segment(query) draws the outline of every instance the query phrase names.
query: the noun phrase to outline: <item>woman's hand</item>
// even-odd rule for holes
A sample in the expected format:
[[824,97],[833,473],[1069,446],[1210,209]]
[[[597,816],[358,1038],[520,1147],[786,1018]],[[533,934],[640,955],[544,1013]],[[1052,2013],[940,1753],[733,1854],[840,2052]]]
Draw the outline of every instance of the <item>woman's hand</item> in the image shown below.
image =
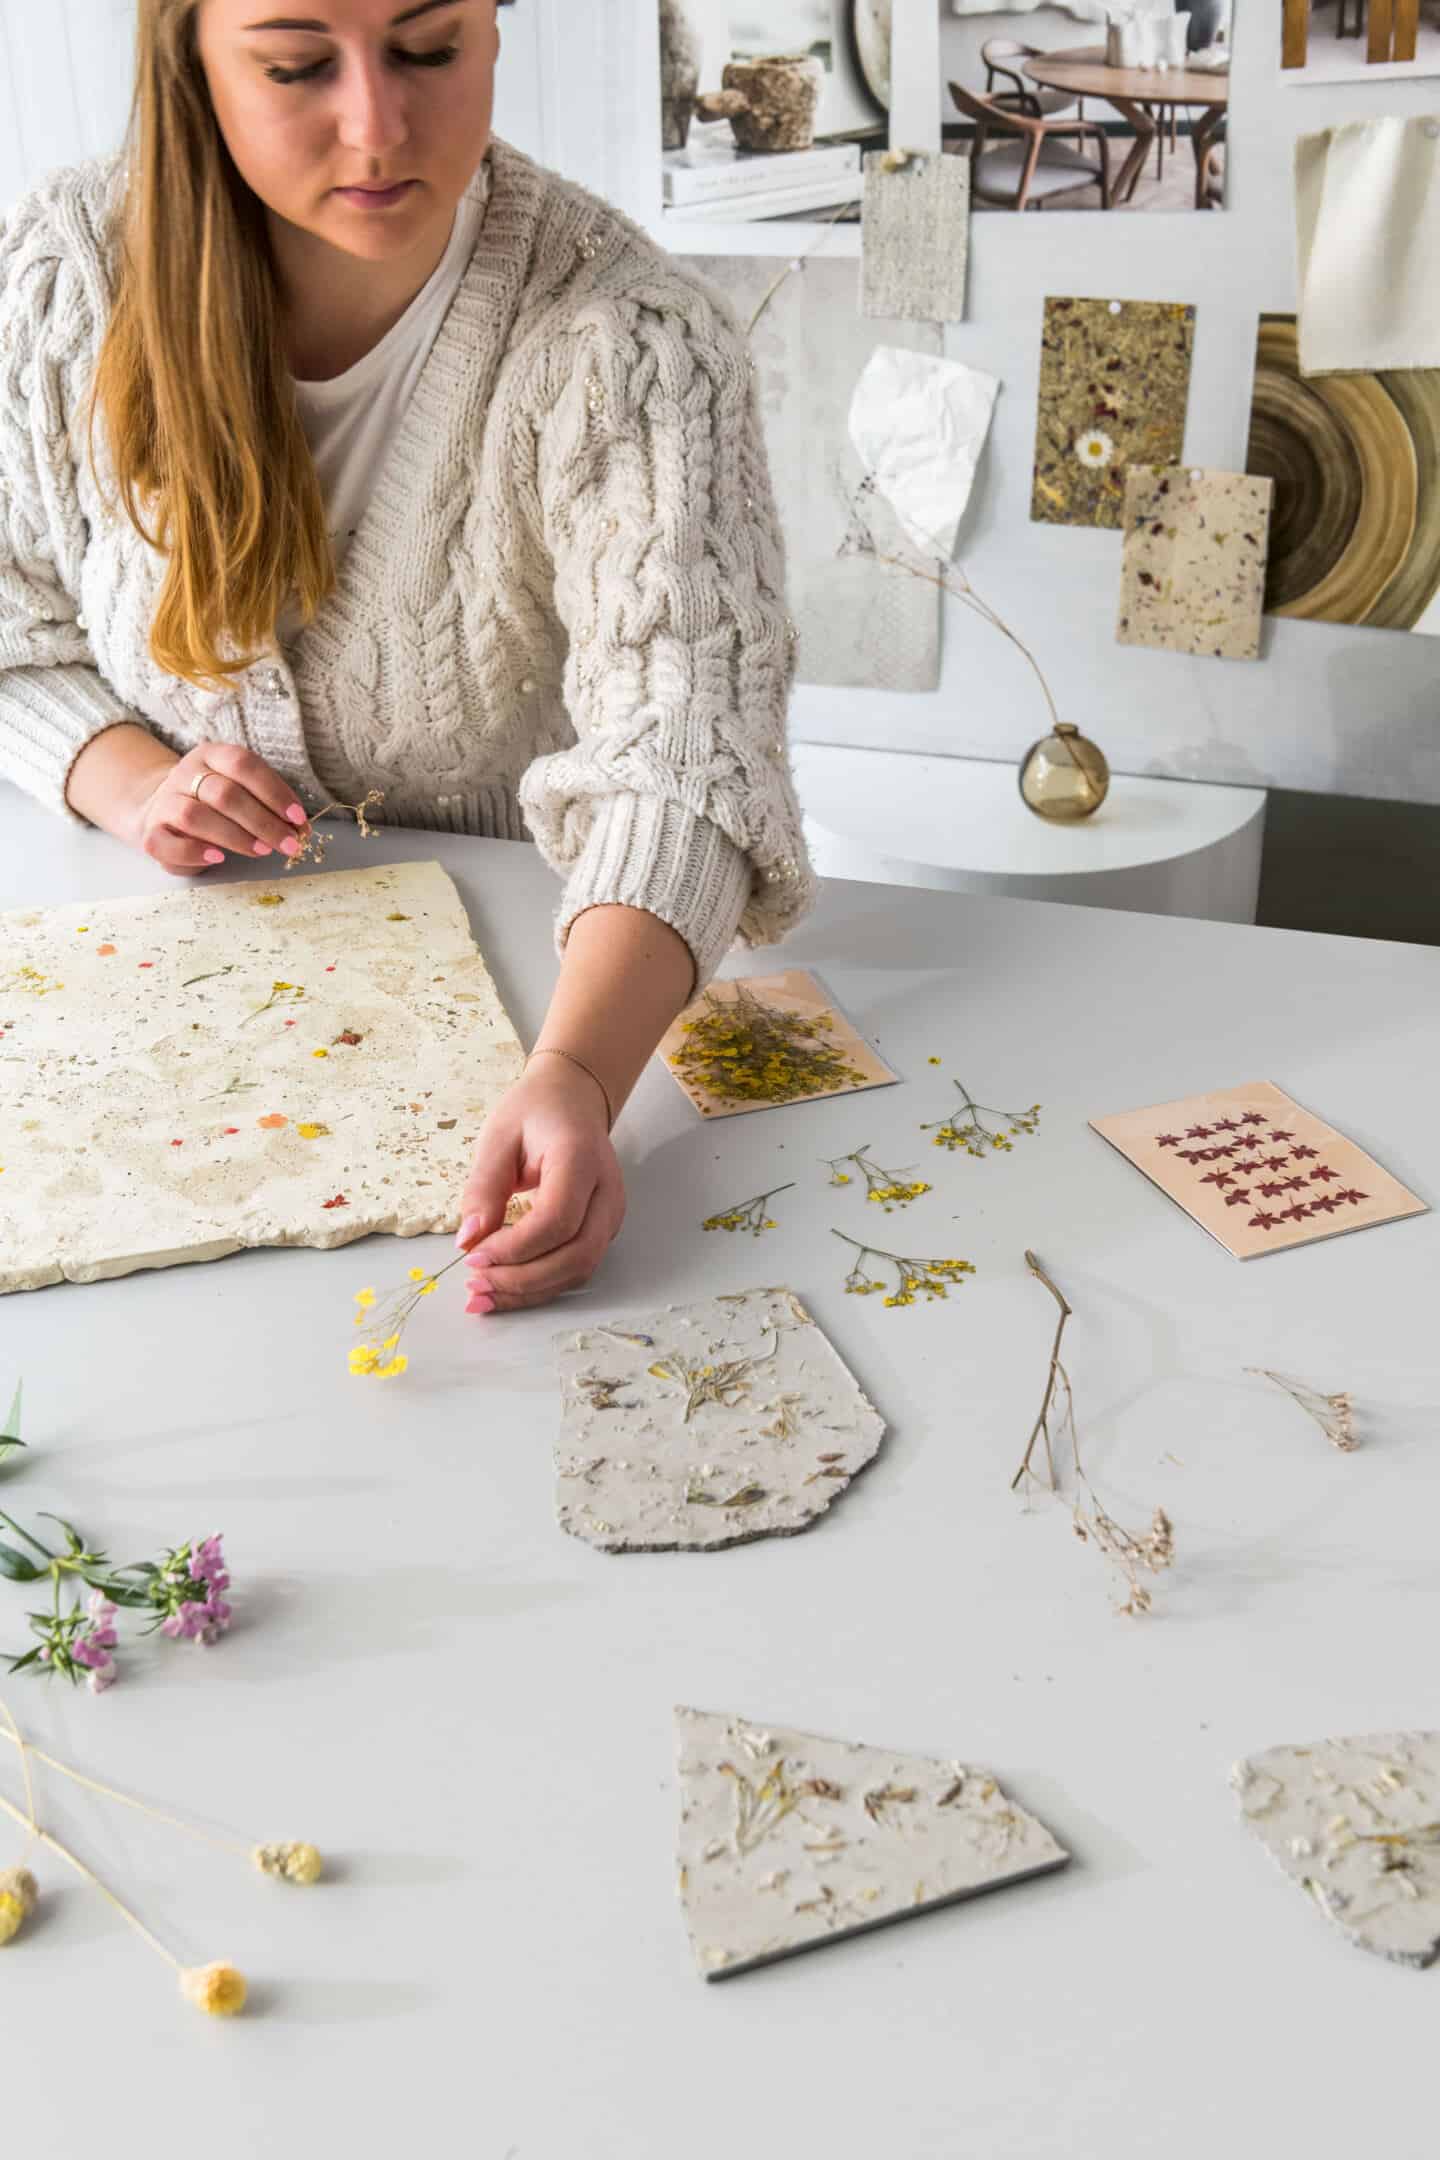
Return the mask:
[[[179,758],[140,725],[126,722],[104,731],[87,744],[71,768],[66,789],[67,804],[83,818],[153,858],[174,875],[190,875],[223,862],[227,850],[248,859],[278,851],[288,856],[297,855],[308,816],[289,785],[255,754],[233,743],[206,741]],[[198,777],[202,778],[198,798],[190,792]]]
[[[516,1310],[542,1303],[587,1283],[619,1229],[626,1210],[622,1174],[609,1138],[607,1105],[597,1081],[564,1058],[546,1056],[526,1070],[485,1123],[462,1199],[462,1224],[456,1243],[468,1249],[469,1314]],[[532,1194],[532,1209],[520,1220],[505,1228],[505,1212],[512,1194]]]

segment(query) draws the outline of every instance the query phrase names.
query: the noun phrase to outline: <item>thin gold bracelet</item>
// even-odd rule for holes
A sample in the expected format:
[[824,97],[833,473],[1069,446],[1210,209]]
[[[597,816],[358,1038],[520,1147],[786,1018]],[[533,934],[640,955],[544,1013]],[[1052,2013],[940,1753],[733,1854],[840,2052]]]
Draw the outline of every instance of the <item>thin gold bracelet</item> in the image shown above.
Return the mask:
[[540,1055],[554,1055],[562,1057],[588,1075],[600,1090],[607,1112],[607,1131],[613,1131],[616,1115],[609,1092],[600,1076],[588,1064],[573,1053],[553,1046],[544,1046],[531,1052],[526,1060],[526,1066]]

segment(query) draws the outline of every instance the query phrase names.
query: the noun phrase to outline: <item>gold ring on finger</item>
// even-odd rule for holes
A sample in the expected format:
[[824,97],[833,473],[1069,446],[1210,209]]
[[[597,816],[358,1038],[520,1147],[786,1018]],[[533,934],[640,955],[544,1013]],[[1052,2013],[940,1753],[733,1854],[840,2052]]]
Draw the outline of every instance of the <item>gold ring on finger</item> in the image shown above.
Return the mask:
[[213,768],[203,767],[189,785],[188,792],[197,802],[201,801],[200,790],[205,780],[213,776]]

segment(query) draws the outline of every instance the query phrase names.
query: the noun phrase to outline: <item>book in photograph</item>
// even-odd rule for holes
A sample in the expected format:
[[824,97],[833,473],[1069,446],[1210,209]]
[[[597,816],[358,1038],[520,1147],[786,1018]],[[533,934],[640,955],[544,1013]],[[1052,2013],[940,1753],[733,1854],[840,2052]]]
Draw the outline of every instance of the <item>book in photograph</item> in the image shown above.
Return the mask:
[[742,153],[731,140],[723,144],[687,148],[665,154],[663,170],[664,201],[674,205],[719,200],[763,191],[844,179],[860,172],[860,150],[857,144],[819,145],[809,150],[780,153]]

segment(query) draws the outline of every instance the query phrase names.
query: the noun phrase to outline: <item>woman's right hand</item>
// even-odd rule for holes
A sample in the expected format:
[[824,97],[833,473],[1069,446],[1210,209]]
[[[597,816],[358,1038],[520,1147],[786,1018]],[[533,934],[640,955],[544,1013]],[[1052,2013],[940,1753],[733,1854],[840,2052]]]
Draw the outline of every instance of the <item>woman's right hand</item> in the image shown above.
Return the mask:
[[[250,859],[275,853],[297,855],[309,819],[288,783],[255,754],[235,743],[204,741],[178,759],[144,729],[127,725],[108,730],[89,744],[72,769],[66,796],[72,808],[178,875],[191,875],[224,862],[227,851]],[[199,796],[191,791],[199,778]]]

